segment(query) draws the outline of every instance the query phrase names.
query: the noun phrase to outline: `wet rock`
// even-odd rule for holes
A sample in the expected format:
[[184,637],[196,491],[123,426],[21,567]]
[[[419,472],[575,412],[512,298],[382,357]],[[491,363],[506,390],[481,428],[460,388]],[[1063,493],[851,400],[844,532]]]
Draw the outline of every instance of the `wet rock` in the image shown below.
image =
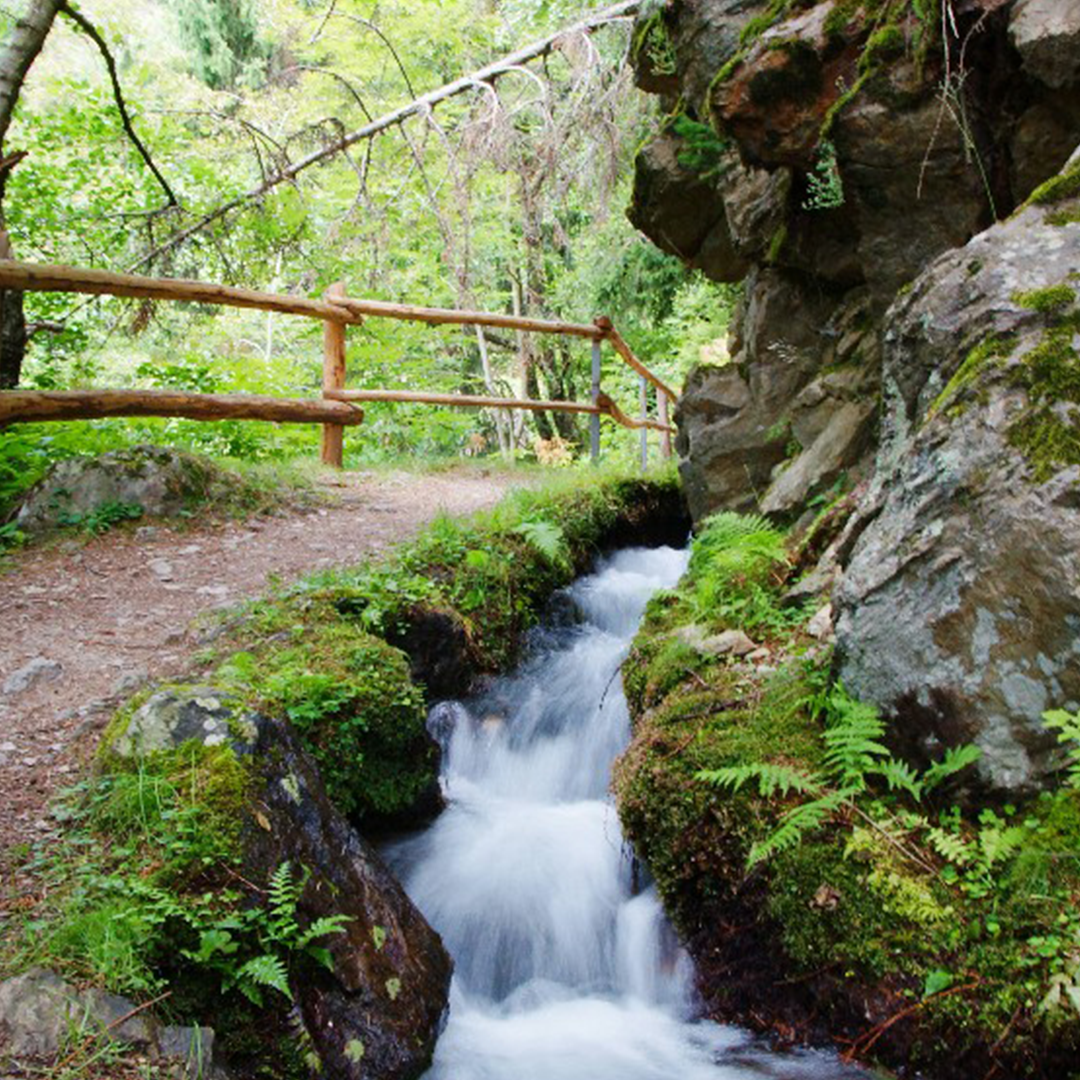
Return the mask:
[[211,687],[176,687],[153,696],[133,716],[127,728],[114,738],[110,750],[123,756],[150,752],[195,739],[207,746],[228,743],[256,777],[245,813],[243,856],[245,878],[267,880],[284,861],[311,871],[297,909],[305,923],[325,916],[346,915],[345,932],[327,940],[334,971],[312,971],[294,987],[297,1003],[326,1075],[347,1080],[407,1080],[419,1075],[429,1061],[447,1008],[451,962],[437,934],[428,925],[376,853],[327,798],[317,768],[288,724],[243,710],[233,698]]
[[58,680],[63,675],[63,667],[61,663],[39,655],[11,674],[3,684],[3,694],[14,695],[23,693],[38,686]]
[[884,365],[886,400],[883,440],[871,506],[835,594],[840,676],[852,694],[877,703],[891,717],[894,739],[914,757],[928,757],[943,746],[972,741],[984,751],[978,767],[984,781],[1005,793],[1039,787],[1060,763],[1040,719],[1046,709],[1080,707],[1080,503],[1080,461],[1070,449],[1080,431],[1080,402],[1073,388],[1080,368],[1075,347],[1076,285],[1071,276],[1080,256],[1080,223],[1054,223],[1056,207],[1032,207],[934,262],[890,313]]
[[153,446],[140,446],[110,452],[95,458],[74,458],[57,463],[45,478],[31,490],[18,513],[18,527],[29,532],[38,532],[57,527],[63,517],[90,515],[111,504],[140,508],[143,513],[158,516],[176,515],[205,500],[210,493],[234,486],[239,482],[207,460],[185,452]]

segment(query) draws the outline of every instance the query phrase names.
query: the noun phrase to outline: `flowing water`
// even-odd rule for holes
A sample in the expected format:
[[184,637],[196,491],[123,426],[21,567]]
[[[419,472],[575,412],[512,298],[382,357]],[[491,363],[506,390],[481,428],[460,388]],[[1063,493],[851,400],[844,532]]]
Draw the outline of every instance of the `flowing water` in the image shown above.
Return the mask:
[[769,1077],[785,1080],[827,1080],[863,1076],[826,1054],[772,1054],[741,1030],[693,1020],[690,962],[677,946],[652,888],[635,891],[632,856],[624,843],[608,791],[611,762],[629,741],[629,721],[618,672],[649,597],[658,589],[673,586],[686,567],[686,552],[664,548],[624,550],[571,588],[570,597],[584,619],[575,625],[547,631],[531,662],[468,704],[445,703],[432,710],[431,727],[444,745],[444,783],[449,805],[432,827],[387,852],[413,899],[442,936],[455,961],[450,1017],[426,1080],[736,1080]]

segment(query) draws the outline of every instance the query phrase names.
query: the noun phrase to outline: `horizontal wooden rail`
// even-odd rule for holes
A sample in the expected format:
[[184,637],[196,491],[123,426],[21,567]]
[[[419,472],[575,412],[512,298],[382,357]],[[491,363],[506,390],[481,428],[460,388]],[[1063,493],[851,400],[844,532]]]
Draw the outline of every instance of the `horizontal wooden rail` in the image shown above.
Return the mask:
[[184,279],[154,278],[58,265],[25,263],[11,260],[0,260],[0,288],[24,291],[51,291],[190,302],[272,311],[346,323],[361,323],[362,318],[335,304],[293,296],[260,292],[252,290]]
[[333,301],[355,315],[381,317],[399,320],[423,322],[432,325],[461,325],[511,329],[529,332],[550,333],[594,339],[604,338],[605,334],[598,326],[529,318],[507,314],[451,309],[434,308],[347,297],[342,297]]
[[359,425],[363,419],[363,411],[337,401],[283,399],[253,395],[199,394],[165,390],[90,390],[86,391],[0,391],[0,426],[26,422],[87,419],[121,416],[148,416],[181,417],[203,421],[233,419],[299,423],[331,423],[344,426]]
[[626,342],[614,327],[609,319],[603,317],[596,320],[597,327],[603,331],[604,336],[624,361],[634,370],[643,377],[673,402],[678,400],[678,394],[668,386],[639,360]]
[[669,432],[673,429],[656,421],[644,421],[633,419],[622,412],[609,396],[600,394],[596,405],[571,401],[557,400],[540,401],[536,400],[492,397],[480,395],[452,394],[407,391],[334,389],[325,391],[325,399],[342,402],[385,402],[431,404],[459,407],[502,408],[532,411],[556,411],[600,415],[607,415],[623,426],[634,429],[645,428]]

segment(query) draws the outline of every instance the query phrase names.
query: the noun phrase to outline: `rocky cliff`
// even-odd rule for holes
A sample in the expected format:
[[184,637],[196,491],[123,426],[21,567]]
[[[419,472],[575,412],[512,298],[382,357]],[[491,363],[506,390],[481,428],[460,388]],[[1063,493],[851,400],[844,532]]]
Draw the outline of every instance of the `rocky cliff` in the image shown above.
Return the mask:
[[1040,714],[1077,705],[1077,483],[1080,446],[1074,420],[1074,271],[1080,251],[1071,156],[1080,126],[1080,4],[1048,0],[673,0],[644,7],[632,45],[639,85],[659,95],[665,117],[660,134],[639,153],[631,218],[654,241],[717,280],[745,283],[733,330],[731,365],[692,370],[677,412],[681,472],[695,519],[720,509],[759,510],[787,522],[809,521],[808,511],[867,479],[870,491],[818,581],[842,580],[837,594],[841,677],[894,718],[895,739],[916,757],[940,745],[973,739],[983,750],[982,780],[1004,790],[1032,790],[1055,766]]

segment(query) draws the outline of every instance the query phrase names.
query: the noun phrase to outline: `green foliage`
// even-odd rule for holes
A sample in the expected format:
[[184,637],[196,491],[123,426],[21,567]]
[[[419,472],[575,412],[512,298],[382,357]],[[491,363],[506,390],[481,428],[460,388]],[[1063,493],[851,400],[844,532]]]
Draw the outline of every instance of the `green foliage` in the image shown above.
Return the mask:
[[86,513],[70,512],[61,513],[57,519],[57,524],[62,527],[78,528],[95,535],[105,532],[119,524],[139,519],[144,515],[143,507],[139,504],[112,500],[105,502],[95,509]]
[[1068,782],[1071,787],[1080,789],[1080,712],[1070,714],[1067,710],[1052,710],[1042,714],[1045,726],[1057,733],[1058,742],[1066,748]]
[[813,171],[806,175],[807,195],[803,203],[803,208],[809,210],[828,210],[843,206],[845,199],[843,186],[835,146],[829,139],[824,139],[818,144]]
[[761,517],[724,512],[707,518],[694,541],[689,568],[689,606],[692,617],[718,625],[741,627],[749,632],[782,630],[802,620],[805,613],[798,609],[783,610],[777,600],[774,584],[778,573],[786,563],[784,535]]
[[342,915],[321,916],[304,928],[299,921],[297,908],[310,874],[306,869],[298,877],[288,862],[282,862],[270,877],[265,905],[243,909],[232,917],[200,930],[198,948],[182,951],[182,955],[220,974],[223,992],[236,989],[255,1005],[263,1005],[263,989],[273,989],[291,1001],[293,997],[289,982],[290,969],[304,956],[332,971],[333,959],[321,939],[342,933],[349,918]]
[[1076,301],[1076,294],[1074,289],[1064,283],[1017,294],[1014,299],[1019,306],[1044,314],[1052,314],[1070,308]]
[[701,771],[697,778],[707,783],[737,791],[749,782],[755,782],[759,796],[768,799],[793,792],[814,797],[782,812],[776,829],[752,845],[748,859],[751,866],[801,843],[806,834],[827,824],[842,809],[852,809],[858,797],[867,791],[872,781],[882,781],[889,791],[903,791],[918,803],[929,789],[975,762],[979,756],[978,748],[967,746],[953,749],[922,776],[907,763],[893,757],[882,741],[886,728],[876,708],[852,699],[837,685],[826,699],[821,772],[809,773],[770,762],[748,761],[737,766]]
[[426,714],[423,691],[411,681],[408,658],[399,650],[343,621],[310,625],[300,624],[288,635],[291,641],[255,653],[243,652],[231,656],[217,672],[217,681],[244,695],[267,714],[285,716],[292,722],[318,763],[329,797],[342,811],[355,817],[390,816],[408,810],[435,780],[435,756],[425,729]]
[[682,112],[671,121],[671,129],[683,141],[676,157],[680,165],[699,174],[704,181],[722,178],[728,166],[724,157],[730,148],[730,142],[719,136],[710,125],[694,120]]
[[269,51],[265,43],[260,40],[255,8],[251,0],[180,0],[177,12],[182,36],[188,48],[194,70],[200,79],[213,89],[230,89],[240,85],[257,85],[263,77]]

